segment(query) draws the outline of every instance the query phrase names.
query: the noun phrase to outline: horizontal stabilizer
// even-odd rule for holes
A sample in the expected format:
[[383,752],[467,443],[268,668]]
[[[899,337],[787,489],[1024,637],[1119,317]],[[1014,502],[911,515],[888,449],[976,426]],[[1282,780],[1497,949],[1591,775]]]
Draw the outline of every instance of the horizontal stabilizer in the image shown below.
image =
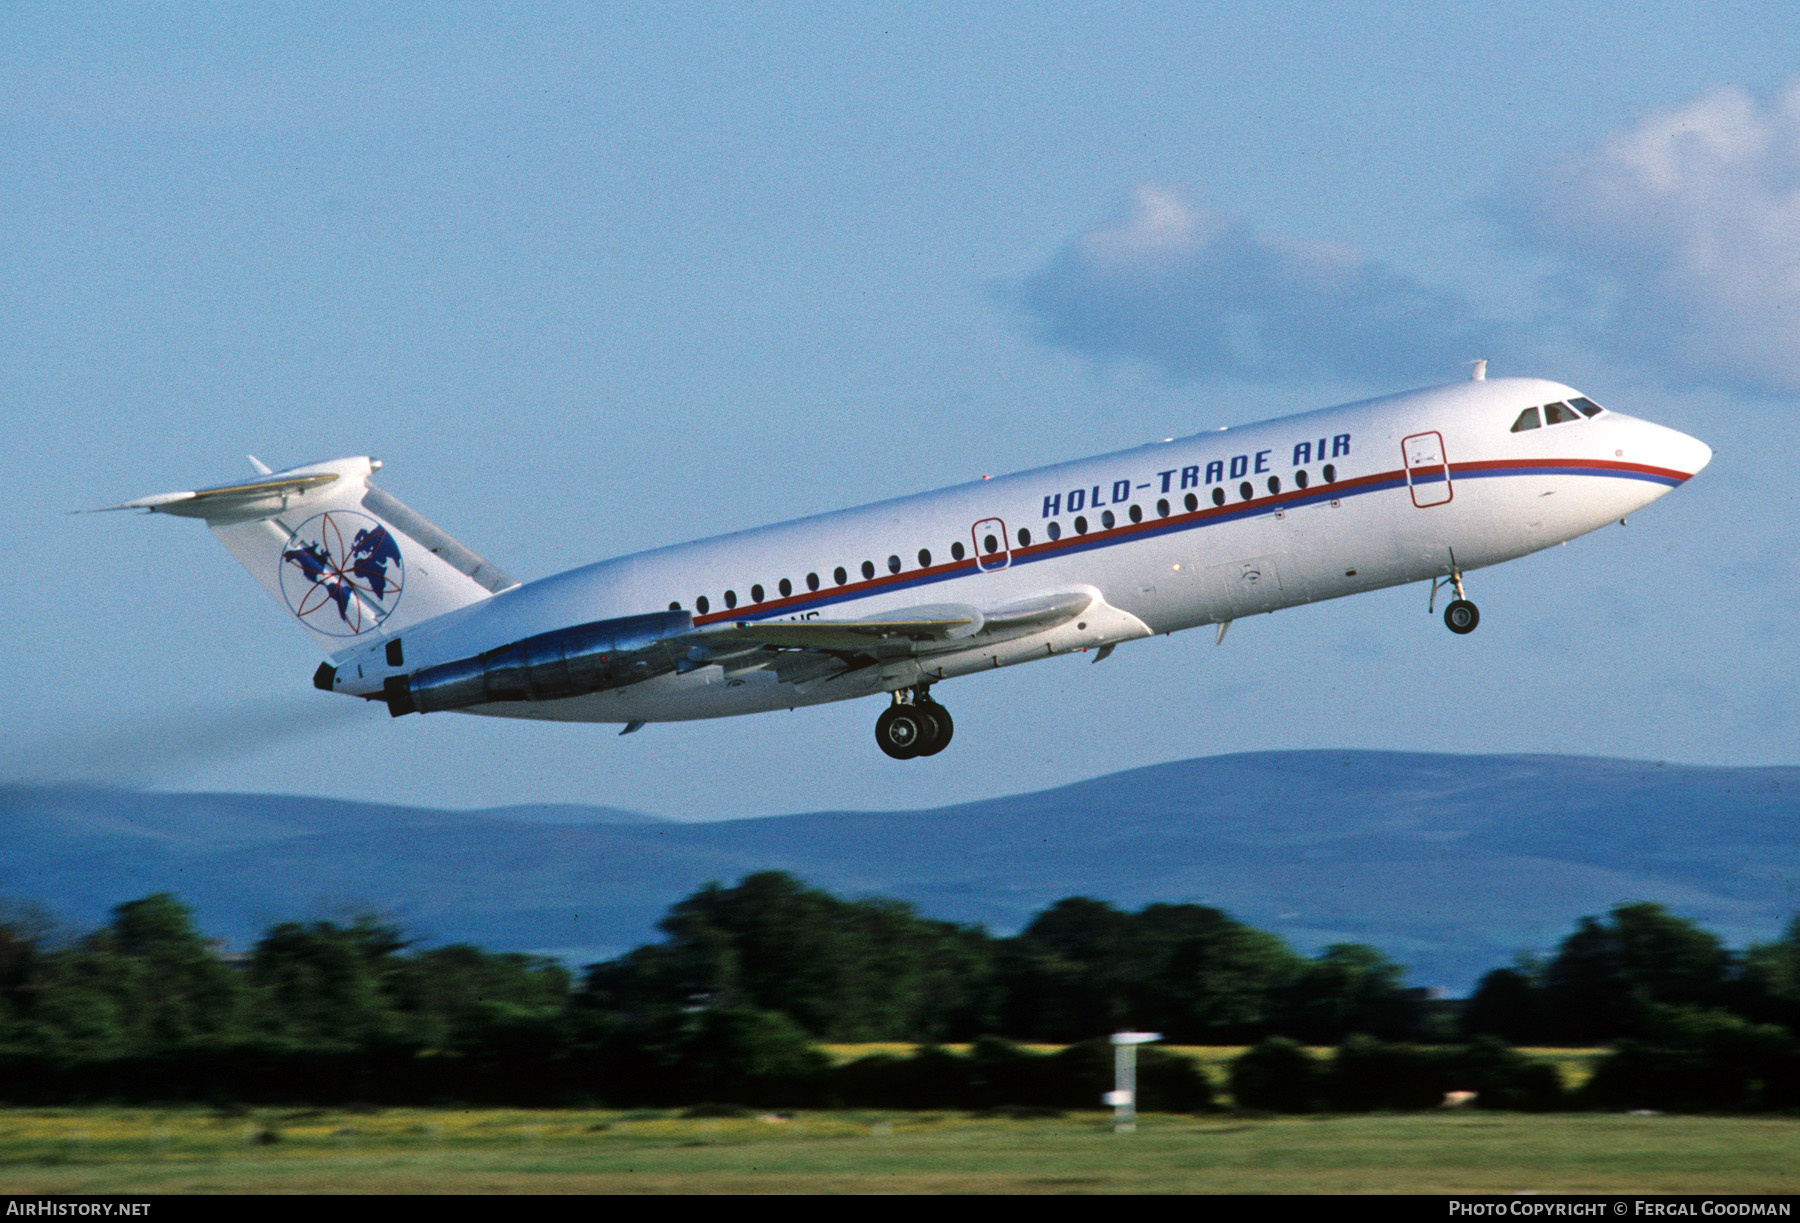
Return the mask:
[[337,472],[315,472],[308,474],[291,473],[262,480],[215,486],[203,489],[150,495],[90,512],[137,510],[206,519],[227,519],[238,521],[271,516],[283,510],[293,497],[335,482],[342,477]]

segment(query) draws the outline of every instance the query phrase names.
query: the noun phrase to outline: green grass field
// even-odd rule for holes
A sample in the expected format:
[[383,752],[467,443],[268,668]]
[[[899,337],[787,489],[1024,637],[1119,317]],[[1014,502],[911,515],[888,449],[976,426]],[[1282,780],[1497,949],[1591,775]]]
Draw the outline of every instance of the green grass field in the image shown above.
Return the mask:
[[1104,1113],[1029,1120],[875,1112],[802,1113],[789,1119],[684,1120],[674,1113],[481,1109],[266,1110],[227,1116],[200,1109],[0,1109],[0,1191],[13,1193],[960,1192],[1778,1192],[1800,1192],[1800,1119],[1445,1113],[1308,1118],[1146,1116],[1137,1134],[1114,1134]]

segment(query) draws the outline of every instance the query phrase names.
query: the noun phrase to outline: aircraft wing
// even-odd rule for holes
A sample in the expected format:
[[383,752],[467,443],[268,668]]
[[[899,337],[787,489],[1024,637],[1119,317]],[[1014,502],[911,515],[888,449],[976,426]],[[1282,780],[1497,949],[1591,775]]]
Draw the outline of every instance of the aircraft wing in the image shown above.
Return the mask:
[[1091,593],[1074,591],[1046,594],[984,610],[971,605],[945,604],[908,608],[861,620],[803,620],[739,621],[700,628],[682,638],[690,647],[683,671],[717,663],[732,672],[768,667],[786,682],[802,683],[889,660],[951,652],[978,644],[974,639],[1003,640],[1042,631],[1077,616],[1093,602]]
[[862,652],[900,646],[907,653],[914,646],[943,642],[979,631],[983,619],[977,610],[970,607],[968,615],[873,620],[744,621],[702,629],[693,636],[708,646],[730,643],[755,644],[775,648]]

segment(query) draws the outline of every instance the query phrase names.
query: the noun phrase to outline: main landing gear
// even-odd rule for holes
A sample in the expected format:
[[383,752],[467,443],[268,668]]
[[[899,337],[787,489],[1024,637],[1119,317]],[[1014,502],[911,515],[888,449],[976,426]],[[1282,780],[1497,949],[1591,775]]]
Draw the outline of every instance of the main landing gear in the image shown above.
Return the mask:
[[1434,608],[1436,594],[1441,587],[1447,584],[1453,588],[1457,598],[1448,603],[1443,618],[1446,625],[1453,633],[1461,635],[1471,633],[1479,625],[1480,613],[1475,604],[1466,598],[1461,573],[1456,564],[1453,548],[1450,552],[1450,570],[1447,577],[1433,579],[1430,604]]
[[876,720],[876,739],[883,752],[894,759],[908,759],[919,756],[929,756],[941,751],[951,742],[954,726],[948,710],[930,698],[927,684],[912,689],[893,692],[893,704]]

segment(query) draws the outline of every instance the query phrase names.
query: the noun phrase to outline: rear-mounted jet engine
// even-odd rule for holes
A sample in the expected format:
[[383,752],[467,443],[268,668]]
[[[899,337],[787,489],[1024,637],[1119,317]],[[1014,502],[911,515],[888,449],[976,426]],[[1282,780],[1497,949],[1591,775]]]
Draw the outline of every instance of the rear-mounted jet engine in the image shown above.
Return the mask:
[[674,670],[688,647],[671,640],[693,628],[691,613],[670,611],[610,619],[541,634],[464,659],[422,669],[412,675],[387,678],[382,693],[393,716],[467,708],[490,702],[554,700],[584,695],[639,682]]

